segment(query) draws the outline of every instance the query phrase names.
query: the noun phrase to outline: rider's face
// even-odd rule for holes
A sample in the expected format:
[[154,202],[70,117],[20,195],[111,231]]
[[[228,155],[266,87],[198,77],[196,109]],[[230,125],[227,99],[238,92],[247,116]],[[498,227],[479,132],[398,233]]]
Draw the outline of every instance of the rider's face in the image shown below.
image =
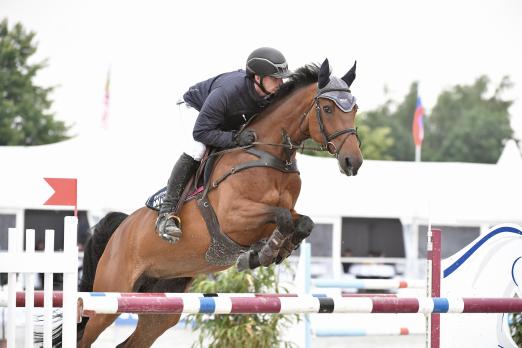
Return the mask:
[[[283,83],[283,79],[270,76],[266,76],[264,77],[263,78],[263,85],[266,90],[270,93],[272,93],[276,92],[279,87]],[[261,83],[260,78],[259,76],[255,76],[256,80],[260,83]],[[263,93],[259,88],[258,93],[261,95],[265,95],[265,93]]]

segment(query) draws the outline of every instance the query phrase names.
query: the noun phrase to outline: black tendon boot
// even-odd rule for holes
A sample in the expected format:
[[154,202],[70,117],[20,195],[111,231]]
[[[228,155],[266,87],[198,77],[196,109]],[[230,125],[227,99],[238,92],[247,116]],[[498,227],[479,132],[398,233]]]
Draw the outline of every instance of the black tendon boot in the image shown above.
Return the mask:
[[182,235],[180,218],[173,213],[187,184],[198,168],[199,161],[194,160],[191,156],[183,153],[176,163],[169,178],[167,186],[167,192],[161,205],[158,218],[156,222],[156,228],[161,238],[171,243],[176,243]]

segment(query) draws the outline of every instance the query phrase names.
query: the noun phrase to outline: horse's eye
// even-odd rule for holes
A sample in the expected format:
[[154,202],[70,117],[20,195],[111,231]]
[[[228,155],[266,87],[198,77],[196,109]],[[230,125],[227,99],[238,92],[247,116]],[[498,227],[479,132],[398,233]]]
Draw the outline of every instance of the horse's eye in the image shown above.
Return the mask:
[[324,106],[323,107],[324,112],[328,113],[332,113],[332,110],[330,106],[326,105]]

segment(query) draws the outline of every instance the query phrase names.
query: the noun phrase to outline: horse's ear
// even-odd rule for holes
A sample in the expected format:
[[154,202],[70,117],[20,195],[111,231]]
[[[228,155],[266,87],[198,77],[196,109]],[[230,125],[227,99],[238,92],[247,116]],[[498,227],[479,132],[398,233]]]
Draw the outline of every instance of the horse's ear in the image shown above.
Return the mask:
[[351,69],[347,72],[345,76],[342,77],[342,80],[346,82],[349,88],[355,79],[356,75],[356,62],[355,60],[354,64]]
[[318,81],[318,85],[319,89],[321,89],[325,87],[328,83],[329,82],[330,70],[328,59],[326,58],[324,62],[322,64],[320,68],[319,76]]

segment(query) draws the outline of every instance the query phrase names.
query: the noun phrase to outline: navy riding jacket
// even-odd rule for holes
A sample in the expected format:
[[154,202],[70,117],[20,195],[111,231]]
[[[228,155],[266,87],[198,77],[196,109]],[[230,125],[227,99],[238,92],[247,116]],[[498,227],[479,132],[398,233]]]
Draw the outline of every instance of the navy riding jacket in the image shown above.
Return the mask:
[[193,131],[194,139],[206,145],[221,148],[235,147],[234,138],[234,131],[238,129],[254,115],[258,113],[268,105],[268,98],[260,96],[256,93],[253,80],[247,77],[245,70],[239,70],[222,74],[207,80],[198,83],[190,88],[183,96],[184,101],[199,112]]

